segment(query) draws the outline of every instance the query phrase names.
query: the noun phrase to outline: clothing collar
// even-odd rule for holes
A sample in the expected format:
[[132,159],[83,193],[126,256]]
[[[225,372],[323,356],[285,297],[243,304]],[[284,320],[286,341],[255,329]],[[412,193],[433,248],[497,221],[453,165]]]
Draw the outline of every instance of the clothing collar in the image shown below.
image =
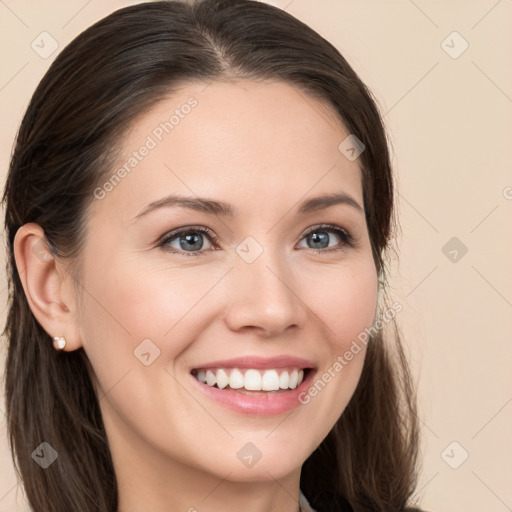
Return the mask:
[[299,499],[300,512],[316,512],[311,506],[306,498],[302,492],[302,490],[300,490]]

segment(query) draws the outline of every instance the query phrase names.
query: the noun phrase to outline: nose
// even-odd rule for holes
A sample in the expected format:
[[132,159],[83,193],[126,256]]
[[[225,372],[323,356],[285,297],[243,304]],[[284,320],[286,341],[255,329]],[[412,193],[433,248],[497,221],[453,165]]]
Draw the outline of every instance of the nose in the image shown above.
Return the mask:
[[228,299],[228,307],[225,319],[230,329],[235,331],[252,330],[262,337],[274,337],[288,330],[302,328],[306,317],[307,307],[300,296],[299,285],[299,278],[285,261],[283,256],[272,254],[270,250],[265,250],[253,263],[248,263],[241,258],[237,257],[234,270],[229,274]]

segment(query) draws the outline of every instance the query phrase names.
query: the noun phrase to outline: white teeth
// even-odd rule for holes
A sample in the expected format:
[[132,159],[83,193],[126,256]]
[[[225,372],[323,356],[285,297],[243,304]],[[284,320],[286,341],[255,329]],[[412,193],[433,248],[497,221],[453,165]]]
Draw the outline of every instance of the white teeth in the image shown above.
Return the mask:
[[243,372],[238,369],[226,369],[220,368],[218,369],[198,370],[195,376],[200,381],[212,387],[216,385],[219,389],[223,389],[229,386],[232,389],[238,389],[243,388],[249,391],[272,391],[294,389],[303,382],[304,374],[304,370],[300,369],[278,370],[274,369],[266,370],[248,369]]
[[219,369],[216,374],[216,380],[217,386],[221,389],[225,388],[229,383],[229,377],[227,374],[223,369]]
[[261,390],[266,391],[274,391],[279,389],[279,376],[276,370],[269,370],[271,371],[266,371],[263,375],[261,383]]
[[236,369],[231,372],[229,379],[229,386],[233,389],[238,389],[243,387],[244,385],[244,377],[242,373],[238,370]]
[[207,370],[206,373],[206,383],[210,386],[214,386],[216,383],[216,377],[214,373],[210,370]]
[[262,379],[261,375],[258,370],[254,370],[250,369],[245,372],[244,379],[244,388],[251,391],[261,391],[261,385]]
[[288,389],[289,377],[288,371],[285,371],[281,373],[279,380],[279,387],[282,389]]
[[295,368],[290,375],[289,378],[289,386],[291,389],[295,389],[297,387],[298,379],[298,372]]

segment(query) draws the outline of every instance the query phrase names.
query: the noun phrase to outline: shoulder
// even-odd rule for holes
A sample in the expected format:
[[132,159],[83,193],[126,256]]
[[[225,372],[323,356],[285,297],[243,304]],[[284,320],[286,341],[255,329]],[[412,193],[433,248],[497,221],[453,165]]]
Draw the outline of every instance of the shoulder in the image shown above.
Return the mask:
[[[300,490],[299,497],[299,501],[300,511],[303,512],[317,512],[316,510],[312,508],[309,502],[305,496],[302,492],[302,490]],[[405,512],[430,512],[416,507],[407,507],[402,511]]]

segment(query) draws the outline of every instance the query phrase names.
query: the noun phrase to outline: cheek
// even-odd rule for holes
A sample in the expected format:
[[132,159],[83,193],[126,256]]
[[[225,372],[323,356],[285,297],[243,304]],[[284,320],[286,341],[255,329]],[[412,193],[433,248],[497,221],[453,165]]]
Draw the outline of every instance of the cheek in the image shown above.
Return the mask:
[[378,280],[373,262],[361,260],[336,269],[326,269],[316,276],[315,280],[316,286],[310,287],[308,292],[310,304],[315,304],[311,307],[324,324],[326,339],[330,341],[331,349],[337,352],[345,350],[360,333],[371,326],[374,321],[377,303]]
[[[170,375],[176,375],[175,364],[201,334],[210,319],[208,305],[213,303],[203,299],[222,275],[222,270],[218,276],[191,268],[181,270],[165,268],[145,268],[140,266],[117,263],[110,272],[90,273],[84,280],[88,293],[84,298],[81,328],[84,347],[93,367],[96,392],[100,398],[106,395],[100,402],[104,419],[113,433],[127,424],[142,437],[160,440],[168,451],[176,450],[161,440],[169,439],[169,431],[179,430],[179,422],[176,418],[183,415],[191,417],[194,405],[177,381]],[[172,403],[158,394],[163,391],[174,399]],[[181,405],[176,411],[171,405],[175,401]]]
[[371,327],[375,319],[377,302],[378,282],[376,271],[373,261],[360,260],[356,263],[340,268],[335,272],[331,270],[323,277],[319,275],[319,283],[325,283],[325,287],[319,284],[309,295],[311,309],[318,315],[324,330],[324,344],[322,352],[322,363],[309,388],[300,398],[302,403],[311,410],[310,414],[323,420],[312,434],[316,437],[313,445],[321,442],[342,414],[351,399],[359,381],[365,359],[367,335],[365,331]]
[[213,272],[192,267],[184,268],[145,267],[134,261],[129,262],[120,260],[116,264],[103,266],[112,270],[100,272],[91,271],[84,276],[85,289],[81,325],[82,341],[97,374],[105,375],[105,386],[117,378],[135,363],[139,347],[143,341],[159,356],[158,363],[171,362],[198,336],[210,318],[208,304],[212,304],[211,298],[205,298],[224,273],[223,268]]

